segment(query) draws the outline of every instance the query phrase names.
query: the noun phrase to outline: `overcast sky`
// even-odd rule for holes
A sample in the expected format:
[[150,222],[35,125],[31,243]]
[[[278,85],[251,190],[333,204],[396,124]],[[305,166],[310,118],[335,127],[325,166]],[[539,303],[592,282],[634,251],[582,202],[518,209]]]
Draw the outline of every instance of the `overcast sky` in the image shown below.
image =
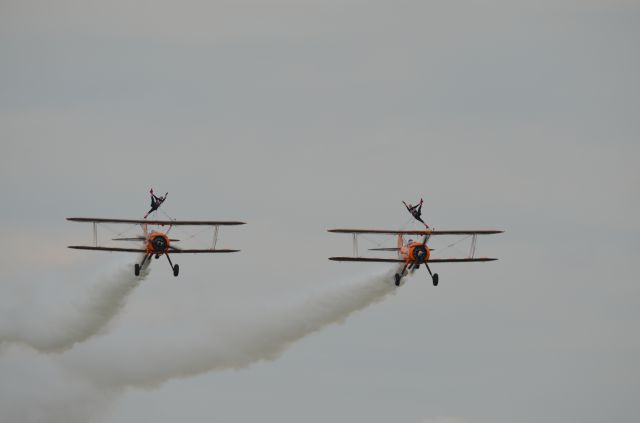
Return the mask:
[[[0,416],[25,421],[167,422],[191,421],[483,423],[640,421],[640,287],[637,274],[640,203],[640,3],[632,0],[450,1],[279,0],[199,1],[6,1],[0,1],[0,228],[5,240],[0,247],[0,409]],[[385,265],[334,263],[325,258],[351,252],[350,237],[325,232],[330,227],[400,228],[409,218],[400,201],[412,202],[424,197],[424,216],[434,228],[499,228],[506,234],[479,239],[478,254],[501,258],[495,263],[433,266],[441,275],[436,289],[422,270],[391,296],[288,346],[279,356],[238,370],[200,371],[144,387],[133,383],[116,392],[93,385],[92,372],[117,373],[169,350],[174,358],[200,347],[185,341],[216,327],[218,344],[233,343],[235,331],[252,330],[251,317],[280,313],[331,286],[340,290],[387,269]],[[162,209],[173,218],[244,220],[249,225],[223,230],[219,246],[243,250],[236,255],[179,257],[180,277],[174,279],[165,260],[153,262],[150,275],[128,295],[124,309],[99,333],[63,352],[44,352],[4,335],[24,336],[31,326],[55,327],[54,314],[72,307],[113,269],[132,263],[136,257],[67,250],[66,245],[92,242],[90,227],[65,221],[68,216],[139,218],[147,211],[149,187],[170,195]],[[305,323],[305,308],[292,308],[291,321]],[[442,255],[466,255],[465,247],[453,248]]]

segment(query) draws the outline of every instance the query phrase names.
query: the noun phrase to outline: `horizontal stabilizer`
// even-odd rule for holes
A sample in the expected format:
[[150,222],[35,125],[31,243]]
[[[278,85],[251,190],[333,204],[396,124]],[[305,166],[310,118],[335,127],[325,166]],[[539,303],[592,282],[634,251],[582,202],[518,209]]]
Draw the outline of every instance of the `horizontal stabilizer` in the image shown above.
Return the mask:
[[66,219],[69,221],[79,222],[100,223],[129,224],[142,224],[166,226],[174,226],[178,225],[187,226],[195,226],[199,225],[218,226],[241,225],[245,224],[245,222],[235,221],[190,221],[168,220],[157,220],[135,219],[117,219],[95,218],[73,217]]
[[[145,241],[146,239],[145,237],[141,236],[139,237],[119,238],[112,238],[113,241]],[[178,242],[181,240],[175,239],[169,239],[169,241],[174,242]]]
[[145,237],[141,236],[137,237],[119,238],[112,238],[113,241],[145,241]]

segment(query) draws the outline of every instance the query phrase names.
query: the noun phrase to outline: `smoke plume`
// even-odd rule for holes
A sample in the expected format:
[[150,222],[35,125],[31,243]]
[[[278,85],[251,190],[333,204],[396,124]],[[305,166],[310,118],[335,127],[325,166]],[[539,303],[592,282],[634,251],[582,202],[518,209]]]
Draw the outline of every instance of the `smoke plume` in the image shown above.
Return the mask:
[[63,358],[67,368],[93,380],[96,384],[107,387],[147,387],[157,385],[171,379],[195,375],[214,370],[244,367],[258,361],[275,359],[292,343],[331,324],[341,322],[351,314],[381,300],[395,290],[393,279],[394,268],[392,272],[386,272],[358,281],[338,285],[300,301],[292,300],[279,304],[245,305],[241,311],[234,309],[218,311],[219,316],[195,328],[182,330],[179,334],[173,333],[170,340],[165,336],[154,336],[140,337],[132,342],[114,342],[113,336],[108,339],[96,339],[89,344],[80,345]]
[[[62,352],[81,342],[85,341],[93,336],[104,332],[107,326],[123,307],[129,294],[134,290],[149,273],[149,267],[145,266],[141,271],[140,277],[136,277],[130,264],[120,266],[100,278],[78,297],[70,296],[76,293],[62,287],[62,282],[57,287],[58,281],[44,282],[27,291],[14,290],[15,297],[4,298],[0,307],[0,344],[4,342],[24,344],[42,352]],[[63,298],[67,294],[71,298]]]
[[[126,297],[139,283],[127,268],[126,274],[120,272],[92,287],[92,293],[64,319],[51,319],[41,324],[56,329],[55,335],[44,336],[29,332],[30,325],[20,325],[11,336],[2,333],[2,339],[24,344],[7,344],[0,361],[0,372],[7,376],[4,380],[21,380],[20,384],[0,383],[0,421],[81,423],[91,420],[107,411],[110,404],[129,387],[150,388],[176,378],[183,378],[211,371],[246,367],[256,362],[275,359],[294,342],[329,325],[342,322],[351,314],[383,299],[395,290],[392,276],[395,270],[348,283],[335,284],[303,298],[275,298],[270,302],[234,304],[233,308],[216,308],[214,313],[195,323],[193,315],[181,330],[134,333],[127,326],[101,337],[91,337],[103,329],[123,305]],[[60,355],[43,354],[36,351],[58,351],[69,348]]]

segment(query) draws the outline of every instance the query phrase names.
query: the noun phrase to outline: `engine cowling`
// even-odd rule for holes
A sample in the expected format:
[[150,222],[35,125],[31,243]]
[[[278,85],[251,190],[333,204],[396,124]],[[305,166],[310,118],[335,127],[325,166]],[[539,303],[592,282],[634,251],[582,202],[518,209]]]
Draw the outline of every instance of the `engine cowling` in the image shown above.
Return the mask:
[[150,238],[150,244],[151,248],[154,253],[165,253],[168,248],[169,242],[167,238],[162,234],[158,234]]
[[429,250],[426,246],[422,245],[418,245],[416,246],[415,246],[412,252],[412,257],[414,261],[418,263],[422,263],[429,259]]

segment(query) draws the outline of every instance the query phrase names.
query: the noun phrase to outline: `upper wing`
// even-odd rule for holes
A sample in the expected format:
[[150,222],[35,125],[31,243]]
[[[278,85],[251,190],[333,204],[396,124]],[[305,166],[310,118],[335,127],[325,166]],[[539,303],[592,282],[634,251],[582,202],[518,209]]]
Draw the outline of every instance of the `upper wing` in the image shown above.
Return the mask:
[[[85,250],[104,251],[129,252],[136,252],[145,253],[147,249],[125,248],[106,247],[92,246],[69,246],[68,248]],[[241,250],[221,249],[182,249],[178,250],[171,250],[169,254],[188,253],[231,253],[240,251]]]
[[104,223],[129,224],[143,224],[168,226],[183,225],[187,226],[194,225],[224,226],[225,225],[240,225],[245,224],[245,222],[235,221],[189,221],[167,220],[157,220],[135,219],[119,219],[97,218],[72,217],[66,219],[70,221],[81,222]]
[[380,234],[403,235],[483,235],[503,233],[505,231],[499,230],[392,230],[358,229],[331,229],[327,232],[340,233],[363,234]]

